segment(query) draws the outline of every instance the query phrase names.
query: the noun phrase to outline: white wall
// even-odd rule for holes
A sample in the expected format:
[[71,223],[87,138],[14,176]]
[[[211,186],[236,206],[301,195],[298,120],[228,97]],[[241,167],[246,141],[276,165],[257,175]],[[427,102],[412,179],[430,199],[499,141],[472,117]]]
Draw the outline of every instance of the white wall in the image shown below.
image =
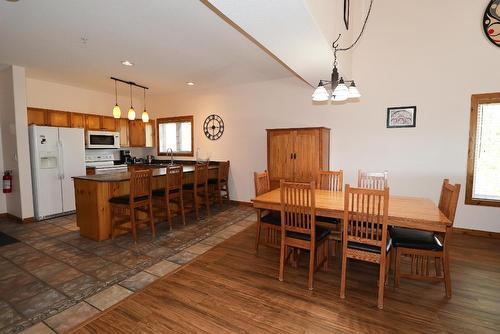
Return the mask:
[[[344,168],[347,182],[354,183],[357,169],[389,170],[391,193],[396,194],[428,197],[437,202],[443,177],[463,185],[455,223],[457,227],[500,232],[500,208],[464,205],[465,184],[469,128],[470,94],[499,91],[500,68],[495,66],[500,58],[500,49],[487,41],[481,29],[481,21],[485,3],[475,1],[408,1],[388,0],[376,2],[366,32],[353,55],[353,75],[363,95],[359,102],[330,105],[312,105],[311,100],[312,88],[294,78],[229,87],[223,90],[203,91],[195,86],[190,94],[155,98],[153,104],[154,116],[195,114],[195,147],[200,147],[202,155],[209,155],[212,160],[231,159],[232,197],[237,200],[247,201],[253,197],[252,171],[266,169],[266,128],[281,127],[323,126],[331,127],[331,169]],[[417,105],[417,127],[410,129],[386,129],[386,107]],[[202,125],[205,117],[213,113],[221,115],[227,128],[219,141],[211,142],[203,136]],[[446,18],[453,18],[453,24]]]
[[24,68],[17,66],[9,66],[0,72],[0,89],[1,124],[3,167],[6,170],[12,170],[13,174],[13,192],[4,196],[5,202],[5,212],[6,212],[22,219],[33,217],[33,203],[31,187],[30,161],[29,150],[26,105],[25,82],[25,72]]

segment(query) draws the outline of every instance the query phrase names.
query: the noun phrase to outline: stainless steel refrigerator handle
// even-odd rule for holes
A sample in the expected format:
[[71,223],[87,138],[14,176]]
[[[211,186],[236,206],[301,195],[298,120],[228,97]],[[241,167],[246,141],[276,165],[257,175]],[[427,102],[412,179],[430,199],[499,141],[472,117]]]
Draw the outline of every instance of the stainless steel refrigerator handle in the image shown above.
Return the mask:
[[60,157],[61,165],[60,171],[61,179],[63,179],[65,178],[64,171],[64,153],[63,144],[60,140],[59,142],[60,152]]

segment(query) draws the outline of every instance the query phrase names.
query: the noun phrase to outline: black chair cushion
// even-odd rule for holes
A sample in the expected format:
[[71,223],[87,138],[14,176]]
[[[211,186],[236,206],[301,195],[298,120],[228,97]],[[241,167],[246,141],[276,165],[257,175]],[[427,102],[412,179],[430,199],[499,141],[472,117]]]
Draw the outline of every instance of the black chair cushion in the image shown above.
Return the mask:
[[[353,249],[380,254],[381,252],[381,247],[360,243],[349,241],[347,247]],[[386,251],[389,252],[392,246],[392,240],[390,237],[387,241],[387,244]]]
[[[184,190],[193,190],[194,188],[194,183],[190,183],[188,184],[184,184],[183,187]],[[202,184],[198,184],[198,188],[203,187],[205,186]]]
[[338,224],[340,223],[340,219],[336,218],[325,217],[321,216],[316,216],[316,221],[319,222],[333,224]]
[[[156,197],[164,197],[165,195],[165,189],[156,189],[152,191],[152,195]],[[179,189],[173,189],[175,190],[170,190],[169,194],[178,193],[179,191]]]
[[209,179],[208,182],[210,184],[217,184],[218,183],[218,179]]
[[417,248],[415,249],[433,250],[440,251],[443,249],[443,245],[435,233],[431,232],[398,227],[394,227],[390,229],[390,234],[393,241],[394,247]]
[[[327,237],[330,233],[330,230],[319,226],[316,226],[316,241],[320,241]],[[299,233],[297,232],[287,231],[286,233],[287,237],[297,239],[308,241],[310,241],[310,235],[308,234]]]
[[[110,199],[109,200],[110,203],[121,204],[129,204],[130,195],[123,195],[125,196],[114,197]],[[138,196],[140,197],[135,197],[134,201],[136,202],[146,200],[150,197],[148,196]]]
[[271,212],[261,217],[261,221],[262,223],[271,224],[277,226],[281,226],[281,220],[280,213],[278,212]]

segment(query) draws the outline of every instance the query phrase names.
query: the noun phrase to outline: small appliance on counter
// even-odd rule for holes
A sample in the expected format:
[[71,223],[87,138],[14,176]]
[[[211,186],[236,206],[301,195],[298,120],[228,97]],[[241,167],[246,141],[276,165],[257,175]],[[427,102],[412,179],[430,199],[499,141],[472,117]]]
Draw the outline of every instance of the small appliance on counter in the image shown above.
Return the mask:
[[128,164],[132,163],[132,158],[130,154],[130,150],[120,150],[120,163],[123,164]]
[[152,164],[155,158],[153,155],[147,155],[145,159],[145,163],[150,164]]
[[86,168],[91,167],[95,168],[95,174],[103,174],[112,173],[127,172],[128,169],[126,164],[121,163],[119,164],[115,164],[113,154],[98,154],[94,155],[86,155],[85,158]]

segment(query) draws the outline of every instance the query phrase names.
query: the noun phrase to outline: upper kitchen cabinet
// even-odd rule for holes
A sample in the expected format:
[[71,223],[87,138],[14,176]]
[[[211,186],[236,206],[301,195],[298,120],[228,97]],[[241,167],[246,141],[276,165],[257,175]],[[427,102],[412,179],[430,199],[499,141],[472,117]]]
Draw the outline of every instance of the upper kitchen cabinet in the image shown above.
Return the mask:
[[130,146],[129,139],[129,123],[128,119],[122,118],[116,120],[116,131],[119,132],[120,136],[120,146],[123,147],[128,147]]
[[116,119],[112,117],[106,116],[102,116],[101,121],[101,130],[110,131],[117,131]]
[[70,116],[70,126],[73,128],[85,128],[85,116],[84,114],[72,112]]
[[47,110],[47,122],[46,122],[48,126],[59,127],[70,127],[71,123],[70,116],[71,115],[69,112],[54,110]]
[[288,181],[301,182],[306,182],[315,181],[320,170],[329,170],[330,138],[330,129],[326,128],[294,128],[292,129],[267,129],[268,147],[268,168],[271,184],[271,188],[277,188],[281,179]]
[[85,116],[85,129],[88,130],[101,130],[101,116],[97,115],[87,114]]
[[27,111],[28,125],[38,125],[42,126],[46,125],[46,118],[47,110],[45,109],[27,107]]
[[153,125],[155,124],[154,120],[149,120],[149,122],[145,123],[141,120],[134,120],[129,122],[129,141],[130,147],[154,147],[155,126]]

